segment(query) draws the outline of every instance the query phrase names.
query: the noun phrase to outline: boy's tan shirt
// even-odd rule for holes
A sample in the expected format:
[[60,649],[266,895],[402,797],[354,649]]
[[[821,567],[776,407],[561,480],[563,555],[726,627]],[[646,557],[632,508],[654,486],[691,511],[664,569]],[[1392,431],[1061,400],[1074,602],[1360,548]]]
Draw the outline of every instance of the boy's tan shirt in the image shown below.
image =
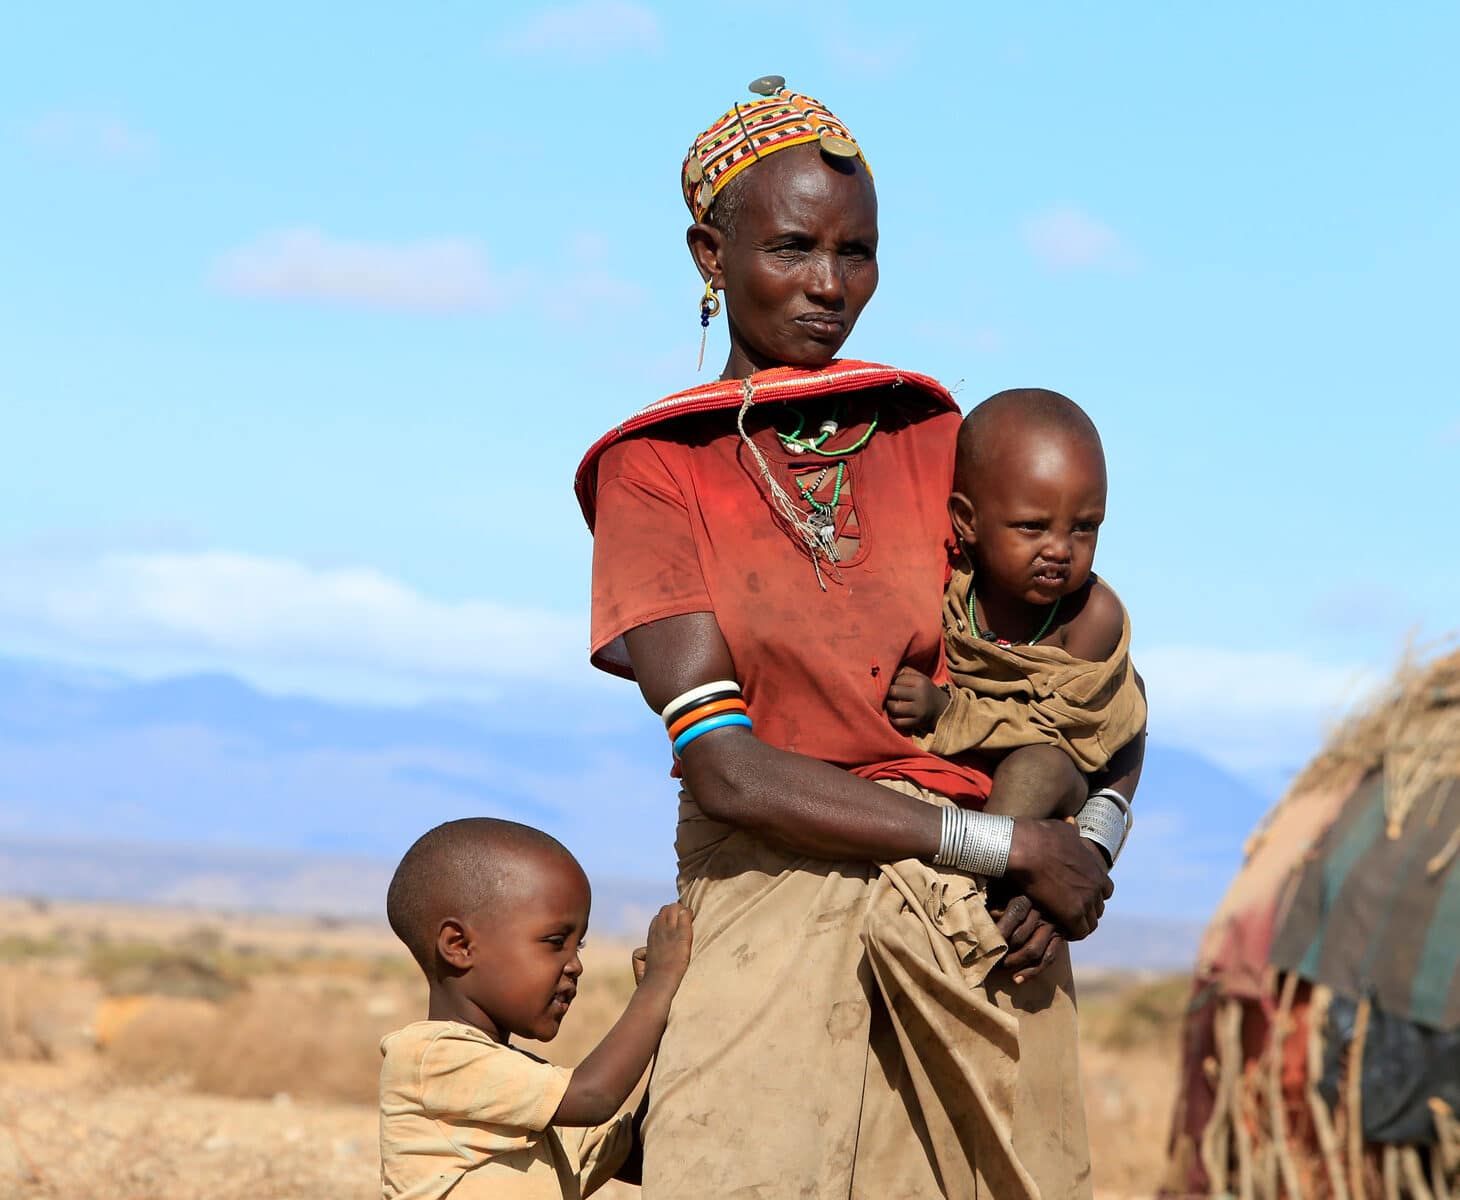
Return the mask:
[[381,1042],[380,1123],[383,1200],[479,1200],[580,1200],[607,1182],[629,1152],[632,1139],[629,1114],[596,1129],[549,1127],[572,1074],[464,1024],[447,1021],[419,1021],[385,1037]]

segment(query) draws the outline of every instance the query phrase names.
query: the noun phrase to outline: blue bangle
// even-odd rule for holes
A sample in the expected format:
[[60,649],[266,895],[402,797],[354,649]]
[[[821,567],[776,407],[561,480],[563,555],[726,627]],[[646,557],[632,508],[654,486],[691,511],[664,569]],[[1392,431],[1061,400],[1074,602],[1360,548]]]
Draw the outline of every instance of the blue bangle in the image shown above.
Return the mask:
[[684,747],[701,735],[723,727],[734,726],[752,727],[752,721],[747,715],[740,713],[723,713],[703,720],[691,726],[677,737],[673,743],[673,753],[677,758],[681,755]]

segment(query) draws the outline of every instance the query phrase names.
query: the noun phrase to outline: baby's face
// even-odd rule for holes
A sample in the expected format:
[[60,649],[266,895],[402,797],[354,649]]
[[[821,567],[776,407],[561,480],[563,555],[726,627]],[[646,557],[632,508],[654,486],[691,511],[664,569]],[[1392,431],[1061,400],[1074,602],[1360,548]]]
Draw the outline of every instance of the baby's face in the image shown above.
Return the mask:
[[1098,447],[1079,437],[1053,430],[1036,429],[1003,440],[993,468],[974,483],[975,535],[973,539],[981,591],[990,585],[1034,605],[1047,605],[1083,586],[1091,573],[1099,529],[1105,515],[1106,477],[1103,456]]
[[472,968],[463,982],[463,990],[491,1021],[498,1036],[518,1035],[542,1041],[553,1040],[575,996],[582,967],[579,951],[586,935],[590,904],[589,883],[575,861],[560,853],[539,851],[523,856],[488,909],[468,919],[477,944]]

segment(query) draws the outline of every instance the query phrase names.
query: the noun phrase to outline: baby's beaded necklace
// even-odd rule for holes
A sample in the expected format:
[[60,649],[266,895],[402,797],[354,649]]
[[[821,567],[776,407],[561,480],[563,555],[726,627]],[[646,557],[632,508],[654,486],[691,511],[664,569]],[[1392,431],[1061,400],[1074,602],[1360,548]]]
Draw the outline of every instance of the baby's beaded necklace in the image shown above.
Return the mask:
[[978,638],[1004,648],[1010,648],[1021,645],[1031,645],[1041,640],[1051,627],[1059,608],[1061,598],[1057,597],[1051,605],[1044,621],[1038,632],[1025,642],[1017,642],[1000,638],[991,630],[986,631],[981,628],[976,616],[976,600],[973,580],[970,578],[967,602],[967,610],[972,629]]

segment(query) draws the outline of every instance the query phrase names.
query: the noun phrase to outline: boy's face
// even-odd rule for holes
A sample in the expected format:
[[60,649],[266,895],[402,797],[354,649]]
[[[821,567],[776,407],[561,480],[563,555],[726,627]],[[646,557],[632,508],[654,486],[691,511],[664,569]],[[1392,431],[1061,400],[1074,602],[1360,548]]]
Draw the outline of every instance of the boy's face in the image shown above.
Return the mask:
[[990,584],[1007,595],[1041,607],[1077,590],[1089,579],[1106,502],[1106,476],[1103,456],[1098,446],[1080,437],[1053,428],[1014,429],[1001,438],[990,457],[993,466],[974,482],[970,523],[960,519],[954,505],[954,523],[961,538],[973,548],[981,589]]
[[553,1039],[575,995],[582,968],[579,952],[586,934],[590,905],[590,888],[580,866],[568,856],[550,851],[528,851],[512,866],[494,899],[464,922],[471,945],[471,965],[459,982],[461,991],[486,1019],[487,1032],[505,1040],[511,1033],[547,1042]]

